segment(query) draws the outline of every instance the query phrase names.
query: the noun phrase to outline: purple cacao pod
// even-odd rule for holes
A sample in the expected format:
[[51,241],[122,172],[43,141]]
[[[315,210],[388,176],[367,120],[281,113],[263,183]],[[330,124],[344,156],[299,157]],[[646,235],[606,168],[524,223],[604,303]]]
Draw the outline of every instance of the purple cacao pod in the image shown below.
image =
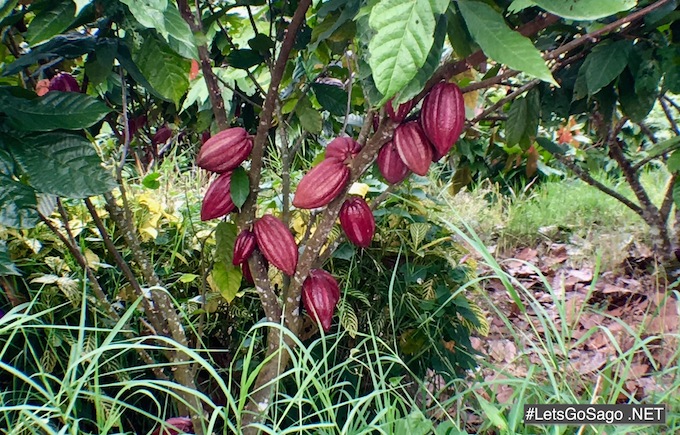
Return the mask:
[[393,105],[393,99],[390,99],[387,103],[386,107],[386,111],[389,117],[396,123],[401,123],[407,116],[413,108],[415,104],[413,100],[400,104],[395,113]]
[[399,156],[409,169],[415,173],[422,176],[426,175],[432,161],[433,153],[433,148],[419,124],[415,120],[407,123],[399,125],[396,129],[394,135],[394,142]]
[[227,172],[219,175],[211,184],[207,190],[204,196],[201,209],[201,220],[204,221],[220,217],[229,213],[236,208],[232,200],[230,192],[231,172]]
[[298,258],[298,247],[292,234],[282,221],[272,215],[265,215],[254,222],[254,232],[257,244],[260,250],[264,256],[269,262],[289,276],[293,275],[297,266]]
[[233,257],[233,265],[238,265],[247,261],[250,256],[251,256],[257,245],[255,236],[253,232],[249,230],[243,230],[237,237],[234,244]]
[[154,145],[165,144],[171,137],[173,132],[171,128],[165,123],[162,127],[158,128],[152,138],[152,142]]
[[381,173],[387,182],[391,184],[395,184],[404,180],[409,174],[409,169],[400,158],[393,141],[390,141],[383,145],[378,154],[377,161],[378,167]]
[[435,148],[434,158],[435,161],[446,155],[461,135],[465,122],[465,108],[463,95],[459,87],[453,83],[441,82],[433,87],[424,99],[420,115],[420,122],[425,133]]
[[340,291],[338,283],[332,275],[324,270],[320,269],[312,269],[303,284],[302,295],[303,306],[313,319],[321,324],[323,328],[326,332],[330,329],[333,315],[337,304],[340,298]]
[[49,87],[49,91],[74,92],[80,92],[80,88],[75,78],[69,73],[61,72],[55,76],[50,80]]
[[308,173],[304,175],[297,187],[292,203],[295,207],[303,209],[311,209],[325,206],[333,200],[344,188],[347,184],[350,174],[350,170],[343,162],[335,159],[326,159],[311,169]]
[[238,127],[224,130],[211,137],[202,146],[197,158],[197,165],[200,167],[210,171],[220,173],[232,170],[239,166],[249,155],[252,150],[253,144],[252,140],[245,129]]
[[338,137],[333,140],[326,146],[325,159],[335,159],[344,162],[355,157],[361,149],[360,144],[350,137]]
[[193,433],[193,423],[189,417],[174,417],[166,420],[165,423],[165,427],[156,429],[152,435],[176,435],[188,433]]
[[375,232],[375,222],[373,214],[369,206],[363,198],[356,196],[352,196],[345,201],[342,206],[339,215],[341,226],[349,241],[360,247],[367,248],[370,244]]

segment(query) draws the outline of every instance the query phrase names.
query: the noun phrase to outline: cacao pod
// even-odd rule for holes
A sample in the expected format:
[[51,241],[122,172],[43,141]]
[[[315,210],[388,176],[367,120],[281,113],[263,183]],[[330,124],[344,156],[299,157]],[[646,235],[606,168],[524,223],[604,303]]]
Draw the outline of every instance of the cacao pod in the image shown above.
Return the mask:
[[159,428],[154,431],[152,435],[175,435],[189,433],[193,433],[193,423],[189,417],[173,417],[166,420],[163,428]]
[[399,156],[409,169],[415,173],[422,176],[426,175],[433,157],[433,148],[419,124],[415,120],[407,123],[399,125],[396,129],[394,135],[394,142]]
[[326,146],[325,159],[335,159],[344,162],[356,156],[361,149],[360,144],[350,137],[338,137],[333,140]]
[[243,230],[237,237],[234,244],[233,257],[232,261],[233,265],[238,265],[246,262],[257,246],[256,238],[253,232],[249,230]]
[[302,298],[303,306],[313,319],[321,324],[326,333],[330,328],[333,315],[337,304],[340,298],[340,291],[338,283],[331,274],[321,269],[312,269],[303,284],[302,293]]
[[201,220],[204,221],[220,217],[229,213],[235,209],[235,205],[232,200],[230,192],[231,172],[227,172],[219,175],[211,184],[207,190],[204,196],[201,209]]
[[463,95],[459,87],[454,83],[442,82],[433,87],[424,99],[420,115],[420,119],[423,130],[435,148],[434,159],[435,161],[446,155],[461,135],[465,122],[465,108]]
[[386,107],[386,111],[389,117],[396,123],[401,123],[405,119],[412,109],[416,103],[413,100],[400,104],[395,113],[393,105],[393,99],[390,99],[387,103]]
[[249,263],[246,261],[241,264],[242,274],[243,278],[250,284],[254,284],[254,280],[251,272],[250,269]]
[[202,146],[197,158],[197,165],[207,170],[220,173],[232,170],[239,166],[249,155],[253,146],[252,140],[245,129],[238,127],[224,130],[211,137]]
[[152,143],[155,145],[164,144],[170,139],[172,135],[172,131],[170,127],[166,124],[158,129],[152,138]]
[[289,276],[293,275],[297,266],[298,258],[298,247],[292,234],[282,221],[272,215],[265,215],[254,222],[254,232],[257,244],[260,250],[264,256],[269,262]]
[[341,226],[349,241],[360,247],[367,248],[370,244],[375,232],[375,221],[371,209],[363,198],[356,196],[352,196],[345,201],[342,206],[339,215]]
[[350,174],[350,169],[342,162],[335,159],[326,159],[311,169],[308,173],[304,175],[297,187],[292,203],[295,207],[303,209],[311,209],[324,206],[331,202],[343,189],[347,184]]
[[80,87],[78,83],[74,77],[70,73],[61,72],[52,78],[49,83],[49,91],[74,92],[80,92]]
[[387,182],[391,184],[399,183],[407,177],[410,172],[408,168],[400,158],[393,141],[390,141],[383,145],[378,154],[377,161],[378,167],[381,173]]

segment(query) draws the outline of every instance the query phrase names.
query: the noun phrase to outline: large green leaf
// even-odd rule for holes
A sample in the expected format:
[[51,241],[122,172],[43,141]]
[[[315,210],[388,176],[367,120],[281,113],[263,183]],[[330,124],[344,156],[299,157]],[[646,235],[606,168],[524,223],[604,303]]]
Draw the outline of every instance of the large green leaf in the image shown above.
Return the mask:
[[596,45],[588,56],[584,65],[586,67],[585,74],[586,83],[589,95],[593,95],[620,75],[627,64],[632,42],[627,40],[620,40],[622,41],[610,42],[606,41]]
[[[640,91],[637,91],[638,85],[638,79],[634,78],[630,70],[627,68],[621,73],[618,84],[618,92],[620,105],[623,112],[634,122],[641,122],[650,112],[655,104],[658,93],[658,89],[647,89],[648,83],[644,83],[640,84]],[[648,78],[644,77],[643,81]]]
[[12,228],[32,228],[40,221],[37,209],[37,202],[35,190],[29,186],[18,182],[8,176],[0,174],[0,225]]
[[56,35],[61,33],[68,28],[75,18],[76,6],[73,2],[67,1],[60,1],[41,11],[31,22],[25,36],[26,40],[32,45],[45,41]]
[[230,264],[232,263],[234,246],[237,235],[237,226],[233,223],[221,221],[216,228],[215,233],[216,248],[214,256],[216,262],[221,261]]
[[28,177],[29,183],[39,191],[69,198],[83,198],[108,192],[117,185],[112,177],[102,166],[101,160],[93,146],[88,140],[81,136],[62,132],[55,132],[36,135],[9,142],[11,152],[17,163]]
[[177,105],[188,89],[189,85],[189,81],[188,76],[190,68],[190,61],[178,55],[166,44],[155,37],[148,35],[145,39],[139,51],[135,52],[133,57],[136,64],[141,72],[151,85],[163,98],[173,102]]
[[612,15],[618,12],[628,10],[636,6],[638,0],[539,0],[531,0],[537,5],[545,10],[561,17],[578,20],[594,20]]
[[519,143],[523,136],[527,125],[527,116],[528,106],[526,98],[518,98],[513,101],[509,110],[505,133],[506,143],[509,147]]
[[320,112],[312,107],[311,103],[307,97],[302,97],[296,107],[295,112],[300,122],[301,127],[306,131],[312,134],[317,134],[321,132],[322,126],[322,117]]
[[487,4],[478,1],[468,0],[458,0],[458,7],[474,40],[479,44],[485,54],[492,59],[514,69],[519,70],[547,82],[555,83],[551,73],[541,55],[529,39],[510,29],[505,22],[502,15]]
[[680,179],[676,179],[673,186],[672,195],[674,202],[676,207],[680,207]]
[[0,148],[0,173],[5,175],[10,176],[14,173],[14,163],[12,157],[6,149]]
[[236,296],[240,287],[242,277],[242,273],[239,267],[235,266],[230,262],[219,261],[214,264],[210,275],[212,282],[223,297],[230,304]]
[[78,58],[84,54],[91,52],[94,48],[96,43],[96,37],[92,35],[82,35],[78,33],[70,33],[66,35],[59,35],[40,45],[34,48],[29,52],[7,66],[2,72],[2,76],[7,76],[17,74],[24,68],[32,65],[41,61],[51,60],[58,57],[62,57],[68,59]]
[[[59,129],[75,130],[90,127],[111,111],[103,102],[87,95],[75,92],[63,92],[53,91],[42,97],[29,100],[20,98],[5,96],[0,100],[0,110],[6,110],[6,114],[10,120],[13,127],[20,130],[29,131],[47,131]],[[5,105],[3,109],[1,105]]]
[[465,22],[455,6],[455,3],[451,3],[446,15],[448,19],[448,24],[447,32],[449,39],[449,41],[454,51],[459,58],[465,58],[476,51],[476,46],[470,35],[470,34],[465,25]]
[[313,83],[312,88],[319,104],[326,110],[328,110],[333,116],[344,116],[346,111],[348,94],[345,90],[337,86],[320,83]]
[[397,103],[402,103],[410,100],[418,94],[423,88],[426,83],[440,64],[443,46],[447,31],[447,15],[440,15],[437,21],[434,34],[435,38],[431,49],[424,64],[419,70],[416,75],[405,87],[399,94],[399,98],[397,98]]
[[370,41],[369,46],[370,55],[369,62],[377,89],[387,98],[392,97],[417,75],[418,70],[422,67],[433,44],[436,21],[435,12],[430,2],[421,0],[382,0],[372,8],[369,20],[369,24],[376,32]]
[[241,209],[249,194],[250,190],[250,180],[246,171],[241,167],[237,167],[232,174],[230,185],[230,192],[233,202],[237,208]]
[[126,4],[134,17],[143,27],[156,29],[160,34],[168,34],[165,30],[165,11],[168,6],[168,0],[120,0],[120,2]]
[[17,275],[21,275],[21,272],[17,269],[15,265],[11,260],[8,253],[6,245],[4,241],[0,241],[0,276]]
[[19,0],[0,0],[0,19],[2,19],[9,15],[17,4]]

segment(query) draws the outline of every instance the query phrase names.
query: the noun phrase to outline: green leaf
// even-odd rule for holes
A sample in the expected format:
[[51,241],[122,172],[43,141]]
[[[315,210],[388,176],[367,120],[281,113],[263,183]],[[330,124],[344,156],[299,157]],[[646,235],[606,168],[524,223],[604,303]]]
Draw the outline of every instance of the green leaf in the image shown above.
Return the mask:
[[667,170],[672,173],[680,173],[680,150],[675,150],[671,155],[666,163]]
[[512,146],[518,144],[524,135],[527,125],[527,121],[528,103],[526,98],[518,98],[513,101],[508,112],[508,118],[506,122],[506,129],[505,133],[507,146]]
[[628,10],[636,6],[637,0],[571,0],[567,1],[543,0],[531,0],[537,5],[547,11],[564,18],[579,20],[594,20],[612,15],[622,11]]
[[161,35],[165,35],[168,33],[165,29],[165,11],[168,6],[168,0],[120,0],[120,2],[126,4],[134,17],[143,27],[156,29]]
[[502,15],[485,3],[471,0],[458,0],[458,7],[474,40],[479,44],[486,55],[496,61],[550,83],[556,84],[552,75],[541,55],[529,39],[508,27]]
[[585,69],[585,78],[589,95],[594,95],[602,88],[610,83],[619,76],[627,64],[632,42],[627,40],[623,40],[611,43],[606,41],[596,45],[588,56],[584,64]]
[[435,13],[430,2],[421,0],[382,0],[372,8],[369,20],[369,24],[376,32],[370,41],[369,46],[370,57],[369,62],[377,88],[387,100],[393,96],[415,77],[419,69],[423,66],[434,41],[434,32],[436,24]]
[[76,6],[75,15],[77,16],[87,5],[91,4],[93,0],[73,0],[73,1]]
[[418,94],[423,89],[426,82],[430,79],[440,63],[443,50],[443,44],[446,36],[447,26],[447,19],[446,15],[440,15],[435,28],[434,41],[431,49],[422,68],[420,68],[416,75],[405,87],[399,94],[396,103],[402,103],[410,100]]
[[11,260],[4,241],[0,241],[0,276],[16,275],[18,276],[22,274],[19,270]]
[[0,225],[11,228],[25,229],[34,227],[40,220],[37,210],[37,202],[35,190],[29,186],[18,182],[7,176],[0,174]]
[[[643,90],[641,92],[636,92],[637,82],[633,77],[628,67],[621,73],[618,84],[618,92],[619,100],[622,112],[634,122],[642,122],[654,107],[658,93],[658,89],[651,91]],[[641,89],[646,85],[640,85]]]
[[237,236],[237,227],[234,223],[230,223],[222,221],[217,225],[215,232],[216,249],[215,252],[215,261],[222,261],[231,264],[233,257],[233,252],[235,240]]
[[164,13],[165,27],[167,35],[162,35],[174,51],[183,57],[189,59],[198,59],[198,54],[197,45],[192,31],[187,22],[182,17],[178,9],[173,4],[169,4]]
[[58,132],[37,135],[25,138],[21,141],[13,141],[9,142],[11,152],[20,168],[28,177],[30,184],[40,192],[49,193],[59,196],[73,198],[84,198],[108,192],[117,185],[112,177],[102,166],[102,162],[93,145],[86,139],[79,135]]
[[233,265],[229,262],[219,261],[214,264],[210,275],[214,284],[217,286],[217,289],[225,300],[229,303],[233,301],[237,294],[242,280],[242,273],[239,267]]
[[431,420],[429,419],[419,411],[414,411],[407,416],[400,419],[395,422],[395,429],[394,433],[398,434],[421,435],[431,434],[434,428]]
[[295,112],[300,122],[301,127],[306,131],[312,134],[317,134],[321,132],[322,126],[322,117],[320,112],[312,107],[311,103],[307,97],[303,97],[299,102],[295,110]]
[[503,431],[507,431],[508,427],[507,422],[504,417],[502,411],[495,406],[479,395],[477,395],[477,398],[484,416],[495,427]]
[[150,189],[157,189],[160,187],[160,183],[161,182],[157,181],[161,176],[162,175],[158,172],[152,172],[145,176],[142,181],[142,184],[146,187]]
[[94,53],[90,53],[85,64],[85,71],[91,85],[96,86],[103,82],[111,74],[117,49],[116,45],[112,41],[104,40],[96,46]]
[[258,52],[254,50],[250,49],[238,49],[230,52],[227,57],[227,61],[229,65],[235,68],[242,69],[247,69],[260,64],[264,62],[264,57]]
[[135,52],[133,57],[135,63],[141,72],[155,90],[165,99],[174,102],[177,107],[181,99],[185,94],[189,86],[189,81],[188,76],[190,69],[190,61],[178,55],[166,44],[153,36],[149,35],[144,41],[139,51]]
[[262,33],[258,33],[256,36],[248,40],[248,46],[252,49],[262,54],[270,53],[268,52],[275,48],[275,42],[266,35]]
[[346,111],[348,94],[345,90],[337,86],[320,83],[315,83],[311,86],[319,103],[324,109],[329,111],[333,116],[344,116]]
[[673,186],[672,195],[674,202],[674,203],[676,207],[680,207],[680,179],[676,179]]
[[187,273],[183,273],[178,280],[179,282],[184,283],[190,283],[194,281],[198,278],[199,278],[199,275]]
[[47,40],[67,29],[74,20],[76,12],[76,5],[71,2],[60,1],[45,9],[38,13],[31,22],[26,33],[26,39],[29,44],[34,45]]
[[14,172],[14,162],[11,156],[7,150],[0,148],[0,174],[11,176]]
[[6,16],[10,15],[14,8],[18,3],[18,0],[0,0],[0,20],[5,18]]
[[559,145],[552,141],[546,138],[540,137],[536,138],[536,142],[544,149],[550,153],[554,155],[565,155],[567,150],[565,146]]
[[69,59],[77,58],[94,50],[96,42],[96,37],[91,35],[82,35],[78,33],[70,33],[66,35],[57,36],[42,44],[34,48],[28,53],[22,56],[17,60],[13,62],[4,69],[2,76],[10,76],[18,73],[24,68],[32,65],[41,61],[51,60],[58,57]]
[[465,22],[455,6],[455,3],[452,2],[446,15],[448,19],[447,34],[451,45],[454,51],[459,58],[466,58],[475,51],[475,44],[470,35],[465,25]]
[[75,92],[61,92],[56,91],[48,93],[44,96],[30,100],[8,97],[0,98],[0,107],[4,104],[11,109],[6,113],[12,124],[16,129],[27,131],[47,131],[59,129],[75,130],[90,127],[100,120],[111,111],[103,102],[87,95]]
[[232,173],[230,185],[230,192],[233,203],[235,204],[237,208],[241,209],[249,194],[250,190],[250,180],[247,173],[243,167],[237,167]]

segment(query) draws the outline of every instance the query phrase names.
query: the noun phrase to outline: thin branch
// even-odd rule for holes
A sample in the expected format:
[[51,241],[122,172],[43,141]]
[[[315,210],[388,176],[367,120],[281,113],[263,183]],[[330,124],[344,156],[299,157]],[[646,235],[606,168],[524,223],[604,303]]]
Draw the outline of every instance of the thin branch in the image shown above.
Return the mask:
[[542,80],[535,79],[522,86],[498,101],[494,104],[486,109],[481,113],[470,121],[466,122],[467,128],[478,123],[478,122],[486,117],[500,108],[506,103],[516,98],[520,95],[526,92],[540,84]]
[[671,210],[674,204],[673,192],[676,180],[677,180],[677,174],[673,173],[668,179],[666,187],[663,201],[659,210],[659,212],[664,223],[668,222],[670,216]]
[[658,152],[650,155],[644,158],[632,166],[632,170],[636,172],[649,162],[658,158],[663,157],[667,154],[675,150],[680,149],[680,142],[676,144]]
[[509,78],[513,77],[519,74],[521,72],[514,70],[509,70],[501,74],[479,82],[473,83],[461,89],[463,93],[471,92],[477,90],[487,88],[499,84],[505,80]]
[[353,84],[353,73],[351,65],[351,60],[346,51],[345,56],[347,61],[347,65],[349,73],[348,88],[348,93],[346,105],[346,110],[343,124],[341,132],[346,133],[346,129],[348,124],[349,116],[351,109],[352,90]]
[[662,108],[668,121],[670,126],[676,135],[680,135],[680,129],[675,121],[673,116],[672,115],[668,106],[663,98],[659,98],[658,101],[659,101]]

